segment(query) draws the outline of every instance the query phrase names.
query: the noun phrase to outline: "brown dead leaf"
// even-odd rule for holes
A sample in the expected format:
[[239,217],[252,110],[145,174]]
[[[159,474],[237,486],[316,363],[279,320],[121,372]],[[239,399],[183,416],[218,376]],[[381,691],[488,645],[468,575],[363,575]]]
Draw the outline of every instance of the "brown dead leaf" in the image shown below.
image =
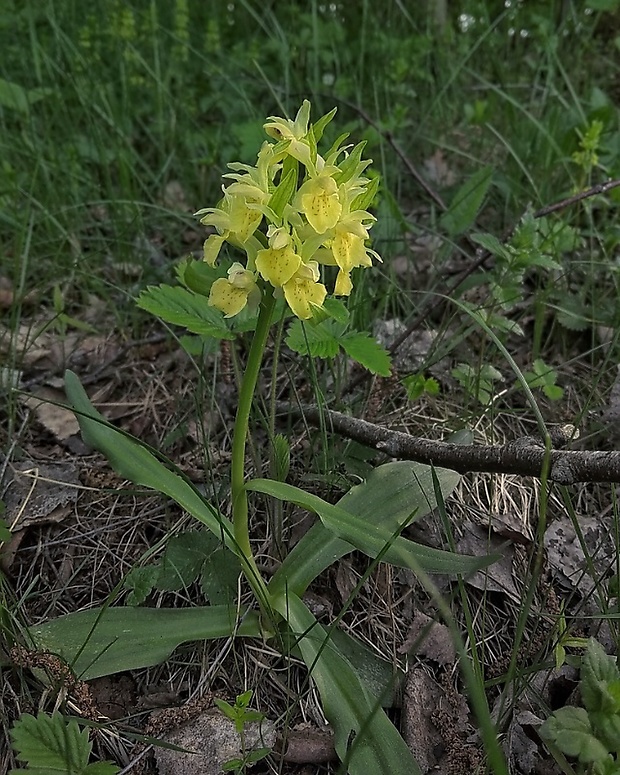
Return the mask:
[[39,463],[29,460],[14,464],[13,471],[14,475],[5,495],[6,520],[11,530],[20,530],[33,525],[59,521],[66,516],[64,509],[75,503],[80,485],[77,466],[69,462],[57,463]]
[[23,461],[13,466],[13,477],[4,496],[6,508],[6,521],[12,533],[11,539],[0,546],[0,566],[5,572],[9,571],[29,526],[60,522],[70,515],[77,497],[79,481],[77,469],[72,463],[46,464],[39,464],[33,461]]
[[443,666],[454,664],[456,657],[456,651],[449,630],[447,626],[433,620],[422,612],[417,611],[411,623],[405,641],[398,649],[398,653],[402,654],[410,652],[414,648],[417,657],[421,656],[432,660]]
[[590,574],[590,562],[597,579],[604,576],[613,564],[616,554],[613,525],[608,517],[578,515],[580,537],[577,533],[569,517],[564,514],[551,523],[545,532],[544,543],[549,565],[557,579],[580,591],[584,597],[595,587],[595,581]]
[[15,331],[1,325],[0,330],[0,354],[5,355],[12,351],[17,354],[23,367],[28,368],[35,365],[39,366],[41,361],[49,358],[49,354],[51,338],[49,332],[42,332],[43,323],[37,323],[33,321],[20,324]]
[[478,589],[497,592],[503,592],[511,597],[515,602],[519,602],[521,595],[516,585],[513,571],[514,547],[495,535],[489,535],[488,530],[473,522],[466,522],[463,527],[463,534],[457,544],[457,553],[480,557],[491,554],[499,554],[501,558],[484,570],[477,571],[466,579],[466,583]]
[[480,759],[476,746],[469,744],[467,739],[470,732],[469,709],[466,700],[454,687],[444,673],[440,682],[436,681],[420,666],[408,672],[404,693],[402,713],[403,736],[423,772],[458,773],[475,771]]
[[442,149],[438,148],[433,155],[423,162],[423,166],[426,178],[432,183],[442,187],[448,187],[453,185],[456,181],[456,176],[445,160]]
[[354,570],[350,561],[345,559],[338,562],[336,573],[335,582],[338,593],[343,604],[347,601],[358,583],[359,578]]
[[53,388],[44,386],[29,395],[22,398],[23,403],[34,411],[36,417],[43,427],[53,435],[58,441],[64,441],[79,432],[79,425],[74,413],[63,406],[58,406],[57,403],[66,403],[64,392]]

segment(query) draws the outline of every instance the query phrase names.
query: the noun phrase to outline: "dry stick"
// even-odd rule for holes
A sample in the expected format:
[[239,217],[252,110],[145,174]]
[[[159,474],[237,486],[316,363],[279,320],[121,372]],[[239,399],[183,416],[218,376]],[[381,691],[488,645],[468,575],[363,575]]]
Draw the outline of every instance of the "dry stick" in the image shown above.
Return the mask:
[[542,441],[533,437],[523,437],[505,445],[460,445],[415,437],[334,411],[306,406],[294,407],[278,401],[278,411],[302,417],[313,425],[320,426],[322,420],[335,432],[393,457],[455,470],[461,473],[474,472],[491,472],[536,477],[540,477],[547,453],[550,461],[548,479],[565,485],[583,482],[620,482],[620,452],[557,450],[553,449],[547,452]]

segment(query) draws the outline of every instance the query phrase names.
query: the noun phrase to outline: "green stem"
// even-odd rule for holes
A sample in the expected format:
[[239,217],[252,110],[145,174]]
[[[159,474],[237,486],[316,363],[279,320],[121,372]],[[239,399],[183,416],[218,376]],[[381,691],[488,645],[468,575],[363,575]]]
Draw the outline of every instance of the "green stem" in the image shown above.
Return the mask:
[[233,434],[231,473],[231,489],[233,516],[233,531],[236,543],[241,555],[244,572],[262,606],[266,603],[268,594],[265,584],[256,566],[250,543],[248,519],[248,501],[245,486],[245,454],[251,408],[271,322],[275,301],[270,287],[266,284],[255,331],[241,385]]

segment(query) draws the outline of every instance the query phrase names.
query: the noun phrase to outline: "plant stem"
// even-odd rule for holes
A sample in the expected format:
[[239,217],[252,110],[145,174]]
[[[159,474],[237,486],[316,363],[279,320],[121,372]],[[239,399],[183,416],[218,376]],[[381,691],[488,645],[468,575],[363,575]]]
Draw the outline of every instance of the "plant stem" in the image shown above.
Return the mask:
[[256,327],[241,385],[233,434],[231,471],[231,488],[233,519],[233,531],[236,543],[241,555],[242,564],[246,576],[261,604],[266,602],[268,594],[263,580],[256,566],[250,544],[248,520],[248,501],[245,486],[245,453],[251,408],[270,326],[275,302],[271,288],[266,283]]

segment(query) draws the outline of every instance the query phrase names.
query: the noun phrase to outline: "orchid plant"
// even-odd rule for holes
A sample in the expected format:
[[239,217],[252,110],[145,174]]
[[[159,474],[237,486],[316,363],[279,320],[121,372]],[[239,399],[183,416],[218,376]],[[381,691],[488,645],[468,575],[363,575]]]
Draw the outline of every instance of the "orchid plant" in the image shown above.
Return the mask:
[[[328,297],[329,277],[333,296],[349,296],[357,270],[381,259],[368,245],[369,231],[376,219],[368,211],[378,190],[378,178],[364,175],[371,162],[362,158],[364,144],[349,146],[342,134],[323,156],[317,148],[336,109],[310,124],[310,103],[305,100],[294,120],[270,117],[264,125],[268,138],[259,151],[256,166],[232,163],[219,205],[198,211],[203,224],[215,230],[204,243],[204,274],[197,262],[184,265],[179,274],[181,285],[146,289],[138,304],[203,336],[233,339],[241,330],[254,331],[240,386],[232,440],[230,514],[221,512],[170,462],[146,445],[107,423],[92,405],[75,374],[66,372],[66,391],[78,417],[85,441],[105,454],[114,468],[126,479],[167,495],[208,529],[227,568],[237,568],[253,592],[255,604],[216,604],[177,609],[109,605],[67,615],[28,629],[33,645],[60,654],[82,680],[165,661],[174,648],[185,641],[230,636],[268,639],[284,653],[301,656],[322,698],[324,714],[333,727],[336,750],[347,771],[357,774],[385,772],[406,775],[420,772],[413,756],[385,712],[400,671],[333,623],[329,628],[318,623],[302,598],[313,580],[339,558],[357,549],[374,559],[369,574],[378,560],[409,569],[425,578],[427,573],[465,574],[489,564],[490,558],[465,557],[419,545],[400,535],[404,527],[442,503],[460,480],[456,473],[405,461],[382,464],[334,505],[287,483],[285,469],[280,479],[249,478],[245,456],[252,406],[273,320],[291,317],[310,327],[319,325],[339,308]],[[253,492],[296,504],[320,518],[281,562],[270,579],[257,566],[249,526]],[[242,257],[222,272],[219,266],[225,242]],[[205,552],[205,563],[215,562],[216,553]],[[234,321],[244,319],[247,325],[235,329]]]

